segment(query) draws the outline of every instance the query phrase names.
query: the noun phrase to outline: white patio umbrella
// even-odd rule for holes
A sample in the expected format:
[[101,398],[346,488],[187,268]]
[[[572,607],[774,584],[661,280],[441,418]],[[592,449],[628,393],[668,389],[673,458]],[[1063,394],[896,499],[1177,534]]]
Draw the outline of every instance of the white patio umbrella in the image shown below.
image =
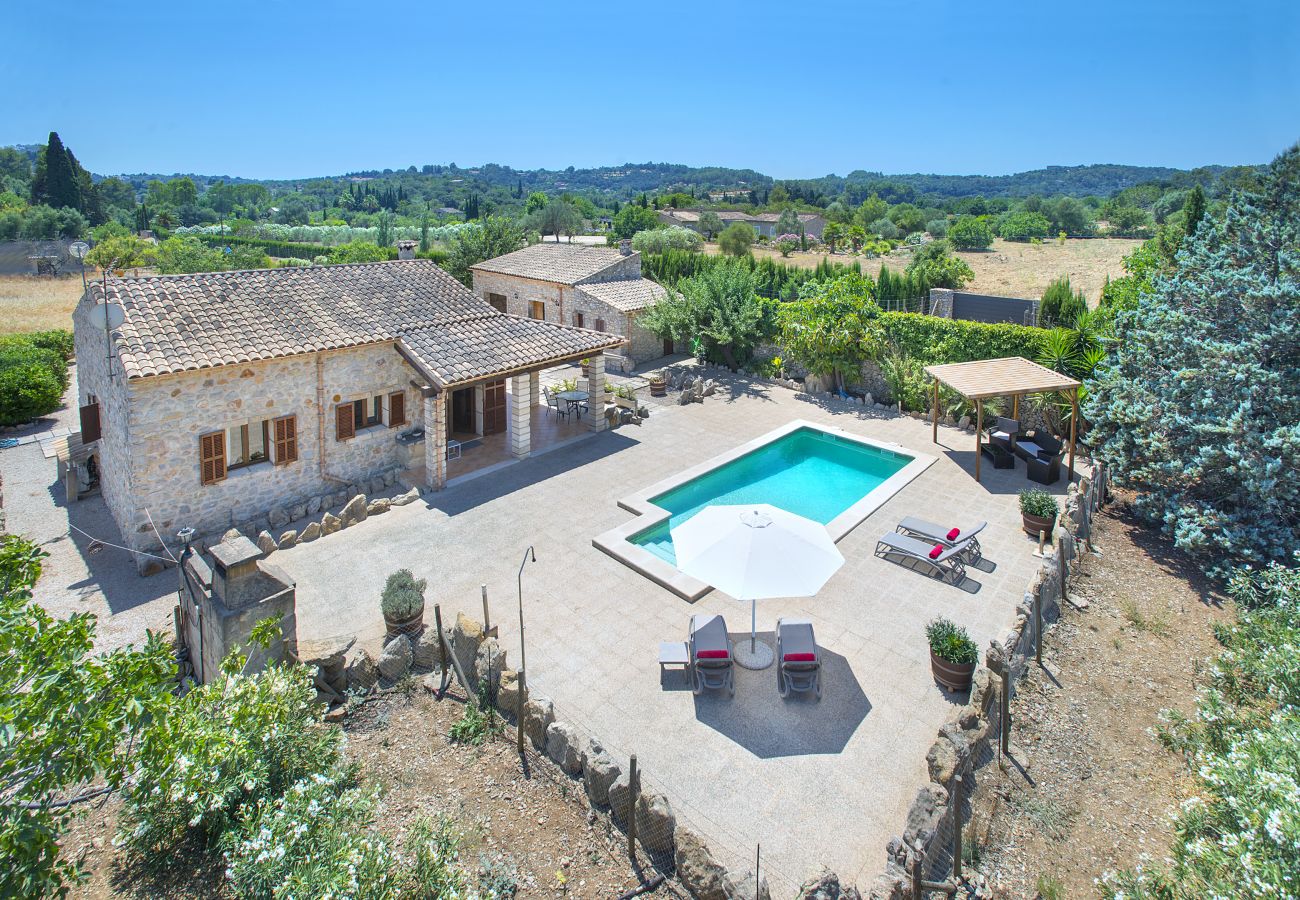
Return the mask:
[[805,597],[815,595],[845,561],[823,525],[767,504],[708,506],[671,532],[678,569],[738,599],[751,601],[751,641],[736,650],[736,662],[747,668],[760,669],[772,664],[773,649],[756,640],[756,600],[780,597]]

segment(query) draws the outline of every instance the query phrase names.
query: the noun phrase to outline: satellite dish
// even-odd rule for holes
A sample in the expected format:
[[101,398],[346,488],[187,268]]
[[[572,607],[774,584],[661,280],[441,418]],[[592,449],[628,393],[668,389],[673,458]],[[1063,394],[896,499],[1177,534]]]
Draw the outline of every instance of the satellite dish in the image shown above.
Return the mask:
[[70,255],[79,260],[84,259],[90,249],[89,244],[83,241],[75,241],[68,248]]
[[111,331],[119,327],[124,323],[125,317],[123,308],[117,304],[108,303],[93,306],[89,314],[91,323],[97,327]]

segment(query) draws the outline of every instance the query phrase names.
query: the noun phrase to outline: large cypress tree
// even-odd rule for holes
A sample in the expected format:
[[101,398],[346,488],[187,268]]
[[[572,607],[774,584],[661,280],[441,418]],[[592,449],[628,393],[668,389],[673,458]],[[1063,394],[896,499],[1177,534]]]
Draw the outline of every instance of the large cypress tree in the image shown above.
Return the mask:
[[33,182],[33,193],[32,202],[36,204],[43,203],[55,208],[68,207],[81,210],[82,200],[75,162],[69,155],[56,132],[51,132],[43,154],[38,157],[36,177]]
[[1184,206],[1184,230],[1187,235],[1191,235],[1195,233],[1206,212],[1206,200],[1205,195],[1200,185],[1195,185],[1189,193]]
[[1222,222],[1206,217],[1183,244],[1172,273],[1158,276],[1132,309],[1118,315],[1110,367],[1099,376],[1085,410],[1093,425],[1088,441],[1119,482],[1138,491],[1138,508],[1171,535],[1177,545],[1204,558],[1213,572],[1223,573],[1233,564],[1287,560],[1300,544],[1300,301],[1300,148],[1299,144],[1275,159],[1254,188],[1234,193]]

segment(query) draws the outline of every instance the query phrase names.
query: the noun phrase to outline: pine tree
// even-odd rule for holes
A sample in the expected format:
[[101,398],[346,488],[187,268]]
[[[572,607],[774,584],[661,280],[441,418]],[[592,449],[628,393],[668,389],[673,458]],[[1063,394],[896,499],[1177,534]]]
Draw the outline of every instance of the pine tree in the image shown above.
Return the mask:
[[1188,196],[1184,206],[1184,230],[1187,236],[1194,235],[1206,211],[1206,199],[1203,191],[1199,184],[1193,187]]
[[1138,492],[1137,509],[1162,526],[1179,547],[1205,558],[1216,575],[1235,565],[1287,561],[1300,542],[1300,410],[1300,256],[1300,148],[1299,144],[1277,158],[1262,175],[1258,186],[1234,192],[1222,221],[1206,218],[1184,242],[1173,273],[1156,277],[1151,289],[1140,294],[1135,308],[1118,314],[1110,364],[1092,387],[1084,412],[1093,424],[1088,438],[1096,456],[1108,465],[1116,481]]

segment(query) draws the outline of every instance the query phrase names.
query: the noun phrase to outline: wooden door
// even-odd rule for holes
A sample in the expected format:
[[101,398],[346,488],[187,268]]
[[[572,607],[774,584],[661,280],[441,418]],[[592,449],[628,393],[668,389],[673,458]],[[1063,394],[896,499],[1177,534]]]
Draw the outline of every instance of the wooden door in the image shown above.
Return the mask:
[[672,339],[663,339],[663,354],[667,356],[674,354],[674,344]]
[[468,388],[453,391],[451,401],[451,414],[448,424],[448,434],[455,432],[465,433],[475,431],[474,416],[474,388]]
[[485,385],[484,410],[484,434],[489,435],[506,431],[506,384],[504,379],[490,382]]

